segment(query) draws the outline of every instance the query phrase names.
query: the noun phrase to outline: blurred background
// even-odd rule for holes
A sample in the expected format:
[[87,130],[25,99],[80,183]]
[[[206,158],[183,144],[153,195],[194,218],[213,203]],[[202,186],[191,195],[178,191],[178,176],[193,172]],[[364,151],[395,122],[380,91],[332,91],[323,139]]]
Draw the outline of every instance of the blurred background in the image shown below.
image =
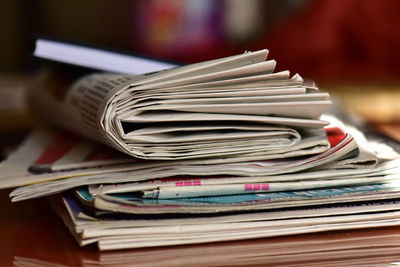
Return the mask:
[[25,102],[25,94],[31,77],[39,65],[31,56],[34,44],[34,34],[116,49],[129,51],[162,60],[168,60],[185,64],[241,53],[246,50],[270,49],[270,58],[276,59],[279,70],[287,69],[306,78],[315,80],[320,87],[341,99],[345,107],[371,121],[382,122],[400,121],[400,74],[400,1],[394,0],[188,0],[121,0],[117,1],[95,0],[38,0],[34,1],[12,0],[1,0],[0,5],[0,33],[2,37],[0,45],[0,132],[13,132],[28,130],[31,120]]

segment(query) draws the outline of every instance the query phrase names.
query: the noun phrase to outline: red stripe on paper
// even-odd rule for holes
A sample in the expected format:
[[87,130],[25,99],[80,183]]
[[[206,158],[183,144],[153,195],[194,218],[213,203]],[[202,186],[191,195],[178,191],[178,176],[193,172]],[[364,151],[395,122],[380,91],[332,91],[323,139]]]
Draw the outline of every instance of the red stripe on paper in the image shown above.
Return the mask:
[[49,164],[53,163],[64,156],[66,154],[75,146],[81,142],[81,138],[71,133],[67,132],[59,132],[49,143],[45,149],[35,162],[35,164]]
[[344,140],[346,136],[346,132],[344,132],[344,130],[338,127],[326,127],[324,128],[327,134],[327,138],[329,142],[331,147],[334,147]]
[[269,184],[244,184],[244,191],[265,191],[269,190]]

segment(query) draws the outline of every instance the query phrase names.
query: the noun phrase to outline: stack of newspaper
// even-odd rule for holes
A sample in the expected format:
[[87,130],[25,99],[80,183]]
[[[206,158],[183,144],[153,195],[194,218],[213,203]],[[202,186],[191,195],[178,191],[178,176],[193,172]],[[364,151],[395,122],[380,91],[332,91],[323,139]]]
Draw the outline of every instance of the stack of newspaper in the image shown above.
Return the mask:
[[322,114],[330,103],[329,94],[319,92],[315,84],[305,82],[298,74],[291,76],[288,71],[274,73],[275,60],[266,60],[268,50],[261,50],[221,59],[179,67],[154,73],[133,76],[107,73],[91,74],[80,79],[66,90],[44,90],[32,96],[32,103],[41,116],[67,130],[39,128],[32,132],[25,141],[0,167],[0,187],[20,187],[11,192],[12,201],[18,201],[65,192],[51,199],[54,207],[81,245],[97,243],[101,250],[200,243],[265,237],[331,230],[400,224],[400,207],[396,199],[400,196],[400,190],[397,185],[400,177],[400,156],[387,145],[368,140],[355,128],[345,125],[334,117]]
[[[273,238],[230,242],[211,243],[204,245],[192,245],[147,249],[142,249],[93,254],[83,253],[71,253],[72,261],[82,267],[105,266],[144,266],[153,267],[155,262],[161,267],[190,266],[275,266],[317,267],[324,266],[334,267],[387,266],[396,266],[395,262],[399,262],[400,237],[398,229],[394,227],[389,228],[377,229],[364,229],[340,232],[290,236]],[[55,267],[65,267],[55,259],[49,263],[48,256],[43,259],[26,257],[22,255],[14,256],[13,264],[17,267]]]

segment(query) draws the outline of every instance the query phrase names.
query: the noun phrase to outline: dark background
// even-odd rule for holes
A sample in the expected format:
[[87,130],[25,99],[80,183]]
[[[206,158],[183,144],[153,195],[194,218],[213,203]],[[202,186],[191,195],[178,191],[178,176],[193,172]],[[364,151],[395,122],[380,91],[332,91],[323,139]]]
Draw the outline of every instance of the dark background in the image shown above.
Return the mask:
[[400,62],[400,36],[398,32],[400,25],[400,2],[395,0],[321,0],[317,1],[305,0],[202,0],[169,0],[126,1],[86,0],[40,0],[34,1],[12,0],[2,0],[0,4],[0,32],[1,36],[0,49],[0,72],[30,71],[33,67],[31,57],[34,33],[69,40],[136,52],[162,59],[166,59],[184,63],[195,62],[261,48],[270,48],[272,58],[278,60],[278,69],[289,69],[308,78],[324,81],[350,80],[354,81],[397,81]]

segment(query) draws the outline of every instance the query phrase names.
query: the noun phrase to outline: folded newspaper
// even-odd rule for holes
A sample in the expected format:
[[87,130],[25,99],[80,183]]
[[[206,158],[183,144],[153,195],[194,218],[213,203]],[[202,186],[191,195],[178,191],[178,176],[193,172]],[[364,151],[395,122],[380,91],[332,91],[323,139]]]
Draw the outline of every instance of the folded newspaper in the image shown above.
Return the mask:
[[275,60],[265,61],[269,50],[262,50],[229,57],[175,68],[154,73],[132,76],[104,73],[85,76],[64,91],[44,90],[32,95],[34,106],[41,116],[63,127],[111,146],[127,154],[138,158],[170,160],[221,157],[247,157],[279,154],[282,150],[289,151],[296,151],[303,138],[324,134],[317,130],[328,124],[318,118],[330,103],[329,94],[320,92],[314,84],[305,82],[298,74],[291,76],[288,71],[274,73]]
[[39,128],[33,131],[13,154],[0,164],[0,188],[18,187],[9,194],[13,202],[62,193],[51,202],[81,246],[96,242],[101,250],[187,244],[246,239],[333,230],[394,225],[400,225],[398,199],[400,195],[400,156],[390,146],[367,138],[354,127],[323,113],[331,103],[328,93],[320,93],[315,85],[304,81],[298,74],[291,76],[288,71],[274,73],[275,60],[266,61],[268,50],[244,53],[244,54],[137,76],[103,73],[87,75],[69,86],[47,83],[49,77],[41,76],[38,80],[40,90],[32,95],[32,106],[41,116],[62,128]]

